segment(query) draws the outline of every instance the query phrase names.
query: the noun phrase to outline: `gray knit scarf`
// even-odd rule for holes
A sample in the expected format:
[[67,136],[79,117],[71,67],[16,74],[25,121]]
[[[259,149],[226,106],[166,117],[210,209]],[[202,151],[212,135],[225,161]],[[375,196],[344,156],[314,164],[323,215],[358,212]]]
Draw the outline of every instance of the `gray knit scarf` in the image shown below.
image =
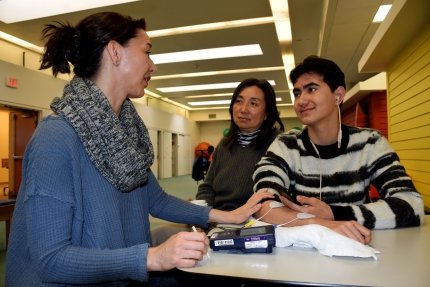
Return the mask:
[[65,86],[62,98],[55,98],[51,104],[51,108],[54,112],[63,117],[70,123],[79,136],[92,162],[103,176],[114,186],[122,192],[127,192],[146,184],[148,171],[153,162],[153,152],[147,129],[134,107],[129,98],[124,102],[119,117],[115,114],[108,100],[101,90],[91,81],[85,78],[74,77],[70,83]]

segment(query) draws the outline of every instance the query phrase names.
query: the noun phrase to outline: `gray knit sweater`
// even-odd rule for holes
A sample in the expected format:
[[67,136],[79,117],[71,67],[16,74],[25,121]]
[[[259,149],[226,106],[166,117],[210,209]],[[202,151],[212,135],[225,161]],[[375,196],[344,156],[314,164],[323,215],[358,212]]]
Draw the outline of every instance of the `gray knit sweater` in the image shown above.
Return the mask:
[[[420,195],[416,190],[411,179],[406,173],[404,167],[400,164],[398,156],[390,146],[387,140],[379,132],[369,129],[342,126],[343,136],[341,148],[337,148],[337,143],[329,146],[317,146],[321,159],[317,154],[309,139],[307,129],[300,133],[291,132],[280,135],[269,148],[267,153],[257,165],[253,175],[255,191],[264,188],[273,188],[277,193],[286,192],[291,196],[302,195],[319,198],[321,192],[322,200],[330,205],[336,220],[355,220],[369,228],[381,229],[408,226],[417,226],[422,224],[424,212],[423,201]],[[381,199],[372,203],[369,198],[369,189],[370,183],[374,185],[378,191]],[[320,191],[320,175],[322,179],[322,188]]]

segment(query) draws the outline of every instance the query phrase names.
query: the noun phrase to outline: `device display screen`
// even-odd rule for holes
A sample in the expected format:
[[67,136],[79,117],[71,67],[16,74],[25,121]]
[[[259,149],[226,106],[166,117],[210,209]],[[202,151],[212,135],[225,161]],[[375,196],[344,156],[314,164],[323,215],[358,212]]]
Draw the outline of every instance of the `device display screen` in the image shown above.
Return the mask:
[[258,228],[253,228],[251,229],[247,228],[241,229],[240,234],[240,236],[247,236],[252,235],[265,233],[266,231],[265,227],[262,227]]

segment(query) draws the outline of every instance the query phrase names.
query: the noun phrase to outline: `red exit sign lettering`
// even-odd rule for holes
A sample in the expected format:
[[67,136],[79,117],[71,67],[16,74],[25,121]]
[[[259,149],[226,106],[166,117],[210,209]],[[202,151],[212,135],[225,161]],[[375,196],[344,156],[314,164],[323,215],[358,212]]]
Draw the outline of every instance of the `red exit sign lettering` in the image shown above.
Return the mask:
[[13,88],[18,88],[18,79],[14,77],[7,77],[6,80],[6,86]]

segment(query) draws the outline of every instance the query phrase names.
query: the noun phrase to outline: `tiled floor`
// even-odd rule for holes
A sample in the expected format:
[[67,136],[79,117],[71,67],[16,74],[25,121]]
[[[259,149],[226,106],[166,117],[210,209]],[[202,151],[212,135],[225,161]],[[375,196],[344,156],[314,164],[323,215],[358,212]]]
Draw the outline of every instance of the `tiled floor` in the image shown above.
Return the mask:
[[[185,199],[194,198],[197,191],[197,185],[195,181],[191,177],[191,175],[187,175],[183,176],[175,177],[173,178],[163,179],[159,181],[161,186],[163,187],[165,191],[180,198]],[[5,256],[6,252],[5,245],[5,229],[4,222],[0,222],[0,287],[4,287]],[[156,219],[154,219],[154,226],[158,223]]]

